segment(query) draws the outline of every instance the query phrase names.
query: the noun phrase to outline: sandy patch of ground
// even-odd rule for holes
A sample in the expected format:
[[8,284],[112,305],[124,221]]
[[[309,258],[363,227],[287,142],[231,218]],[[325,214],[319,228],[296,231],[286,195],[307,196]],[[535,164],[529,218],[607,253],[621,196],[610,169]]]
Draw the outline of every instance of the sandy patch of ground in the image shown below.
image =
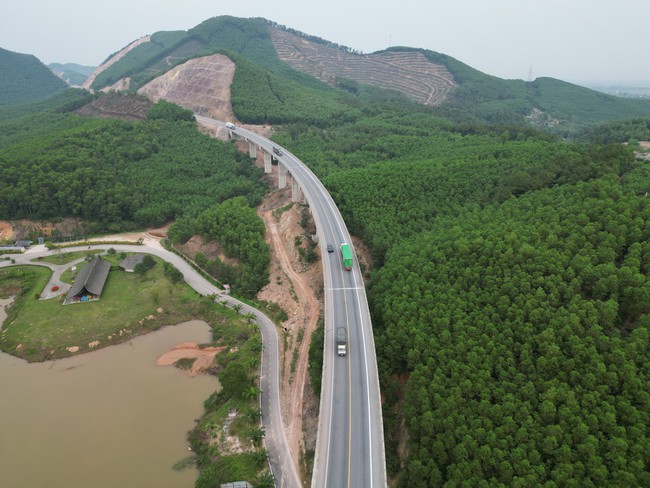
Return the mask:
[[175,346],[169,351],[165,353],[156,360],[157,364],[163,366],[171,365],[182,359],[195,359],[190,372],[190,376],[196,376],[213,365],[216,354],[226,349],[227,346],[200,348],[197,342],[184,342]]
[[2,329],[2,326],[7,316],[7,312],[6,311],[9,306],[13,303],[15,297],[11,297],[4,299],[0,299],[0,329]]
[[81,228],[81,220],[74,218],[66,218],[56,223],[34,221],[23,219],[12,221],[0,221],[0,240],[11,241],[22,239],[27,239],[29,235],[35,233],[42,236],[49,236],[56,231],[63,235],[73,235],[77,233],[77,230]]
[[239,266],[239,261],[224,254],[221,244],[215,241],[211,241],[207,242],[201,235],[194,235],[185,244],[175,244],[174,247],[193,259],[199,251],[207,258],[211,260],[218,257],[222,262],[232,266]]
[[140,241],[144,245],[148,247],[162,248],[161,240],[167,237],[167,230],[171,224],[167,224],[166,226],[159,228],[135,232],[130,232],[108,235],[87,239],[83,242],[102,242],[109,241],[136,242]]
[[[55,223],[32,221],[24,219],[13,221],[4,221],[0,220],[0,241],[14,241],[20,239],[26,239],[30,233],[36,233],[45,236],[49,236],[55,231],[64,236],[78,235],[78,229],[82,228],[83,224],[81,220],[71,218]],[[86,239],[87,242],[108,241],[115,241],[136,242],[141,239],[143,244],[155,247],[160,247],[160,240],[167,237],[167,232],[171,223],[162,227],[143,231],[131,232],[102,236],[94,238]]]
[[14,232],[13,234],[13,229],[10,223],[6,221],[0,221],[0,241],[9,240],[13,240]]

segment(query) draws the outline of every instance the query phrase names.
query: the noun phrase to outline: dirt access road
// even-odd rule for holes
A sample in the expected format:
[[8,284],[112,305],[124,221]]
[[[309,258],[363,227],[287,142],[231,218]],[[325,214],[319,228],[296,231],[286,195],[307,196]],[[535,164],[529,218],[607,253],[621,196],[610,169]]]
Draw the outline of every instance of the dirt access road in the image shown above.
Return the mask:
[[298,223],[300,219],[299,207],[295,205],[277,220],[270,210],[264,210],[264,203],[259,211],[267,230],[267,238],[272,249],[271,282],[260,294],[260,298],[274,301],[282,306],[289,315],[289,319],[283,324],[286,338],[282,379],[282,413],[286,436],[294,463],[299,473],[306,474],[301,462],[304,458],[306,451],[314,449],[316,438],[318,407],[318,402],[309,383],[308,370],[308,357],[312,334],[317,329],[319,316],[322,312],[322,272],[320,260],[307,266],[301,262],[294,241],[295,236],[304,232]]

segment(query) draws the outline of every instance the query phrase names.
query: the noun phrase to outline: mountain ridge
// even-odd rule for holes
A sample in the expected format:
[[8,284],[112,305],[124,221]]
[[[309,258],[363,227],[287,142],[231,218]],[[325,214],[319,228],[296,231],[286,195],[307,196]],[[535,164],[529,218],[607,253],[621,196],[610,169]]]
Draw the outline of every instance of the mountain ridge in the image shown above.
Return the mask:
[[[236,55],[256,66],[258,70],[324,93],[332,89],[342,94],[358,97],[372,87],[383,91],[382,98],[402,97],[418,104],[437,108],[442,114],[456,120],[472,119],[480,123],[527,125],[566,135],[584,128],[611,121],[650,116],[650,100],[623,99],[574,84],[551,78],[539,78],[533,81],[505,80],[482,72],[450,56],[426,49],[398,46],[367,54],[281,25],[263,18],[244,19],[230,16],[220,16],[208,19],[185,31],[161,31],[139,38],[110,56],[86,79],[81,87],[93,91],[122,91],[135,92],[162,75],[191,60],[204,58],[209,64],[209,55],[222,54],[234,59]],[[244,122],[272,123],[265,113],[255,114],[234,106],[232,112]],[[167,77],[164,83],[188,84],[179,77]],[[192,109],[192,103],[184,103],[182,95],[173,102]],[[232,101],[216,100],[220,106]],[[169,86],[165,91],[181,93]],[[191,61],[195,66],[201,62]]]
[[90,85],[94,90],[128,86],[134,91],[158,76],[186,60],[216,53],[236,53],[263,68],[307,86],[316,87],[315,80],[355,95],[361,85],[371,85],[401,94],[418,103],[435,106],[451,112],[461,110],[482,122],[533,125],[547,130],[565,132],[599,123],[635,117],[650,116],[650,102],[627,101],[611,96],[604,98],[602,93],[560,80],[541,78],[531,82],[520,80],[505,80],[481,72],[447,55],[421,48],[395,47],[369,54],[363,54],[351,48],[294,30],[262,18],[244,19],[227,16],[210,18],[187,31],[156,32],[146,42],[132,49],[118,61],[108,58],[113,66],[104,69]]
[[66,88],[67,84],[53,73],[33,55],[14,52],[0,48],[0,106],[12,106],[37,101],[48,97]]

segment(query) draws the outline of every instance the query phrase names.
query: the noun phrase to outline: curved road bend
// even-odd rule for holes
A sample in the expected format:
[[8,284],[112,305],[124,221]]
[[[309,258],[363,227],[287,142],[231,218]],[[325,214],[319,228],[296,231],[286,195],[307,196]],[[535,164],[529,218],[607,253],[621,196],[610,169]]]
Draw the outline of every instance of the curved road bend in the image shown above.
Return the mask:
[[[332,198],[319,180],[299,159],[283,148],[282,157],[272,153],[275,143],[250,131],[237,127],[236,132],[274,156],[285,166],[302,189],[316,223],[322,253],[325,288],[325,344],[319,428],[312,484],[316,488],[383,488],[387,487],[380,393],[373,334],[363,280],[356,259],[352,271],[344,271],[338,247],[343,242],[352,243],[344,222]],[[344,357],[335,356],[334,329],[345,326],[348,332],[348,355]],[[225,127],[224,123],[198,115],[196,119],[202,124],[212,127]],[[326,243],[332,243],[338,252],[330,254],[326,252]]]
[[[262,335],[263,349],[260,370],[260,404],[262,412],[262,424],[265,430],[264,441],[275,482],[277,488],[297,488],[301,486],[291,458],[290,453],[282,425],[280,405],[279,356],[279,344],[275,326],[271,320],[262,313],[228,295],[222,294],[220,290],[205,279],[178,255],[161,248],[132,245],[91,245],[91,248],[107,250],[112,248],[119,252],[136,252],[153,254],[171,263],[182,272],[186,283],[201,295],[207,296],[217,294],[223,300],[228,301],[230,305],[241,304],[243,313],[254,313]],[[29,262],[37,258],[55,254],[61,251],[45,251],[11,256],[16,262],[0,261],[0,268],[9,266],[30,264],[51,267],[41,262]],[[71,252],[87,250],[89,245],[66,248],[64,252]]]

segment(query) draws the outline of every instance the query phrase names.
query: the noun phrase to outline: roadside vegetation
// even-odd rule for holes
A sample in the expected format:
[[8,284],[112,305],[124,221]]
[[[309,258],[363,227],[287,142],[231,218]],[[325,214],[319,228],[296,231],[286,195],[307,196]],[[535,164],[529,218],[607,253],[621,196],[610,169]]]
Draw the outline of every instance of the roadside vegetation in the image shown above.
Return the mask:
[[176,221],[169,229],[169,236],[173,244],[183,244],[194,235],[199,234],[209,241],[218,241],[226,255],[232,258],[229,264],[217,256],[210,258],[199,252],[194,258],[196,264],[213,278],[220,282],[229,284],[235,294],[249,298],[254,297],[269,280],[270,247],[265,240],[265,228],[262,220],[248,203],[244,197],[238,197],[224,201],[218,205],[207,206],[196,218],[183,218]]
[[261,414],[259,400],[259,368],[262,345],[257,325],[251,318],[240,314],[238,307],[228,311],[231,322],[219,332],[222,343],[239,345],[217,355],[215,361],[218,377],[222,388],[204,402],[205,413],[189,436],[190,444],[196,456],[196,462],[200,474],[195,486],[199,488],[213,487],[234,480],[250,480],[257,488],[274,487],[273,478],[268,470],[267,455],[263,446],[264,430],[261,424]]
[[47,256],[41,258],[37,258],[36,262],[45,262],[57,265],[60,265],[68,263],[80,258],[82,258],[104,252],[101,250],[86,250],[88,251],[64,252]]

